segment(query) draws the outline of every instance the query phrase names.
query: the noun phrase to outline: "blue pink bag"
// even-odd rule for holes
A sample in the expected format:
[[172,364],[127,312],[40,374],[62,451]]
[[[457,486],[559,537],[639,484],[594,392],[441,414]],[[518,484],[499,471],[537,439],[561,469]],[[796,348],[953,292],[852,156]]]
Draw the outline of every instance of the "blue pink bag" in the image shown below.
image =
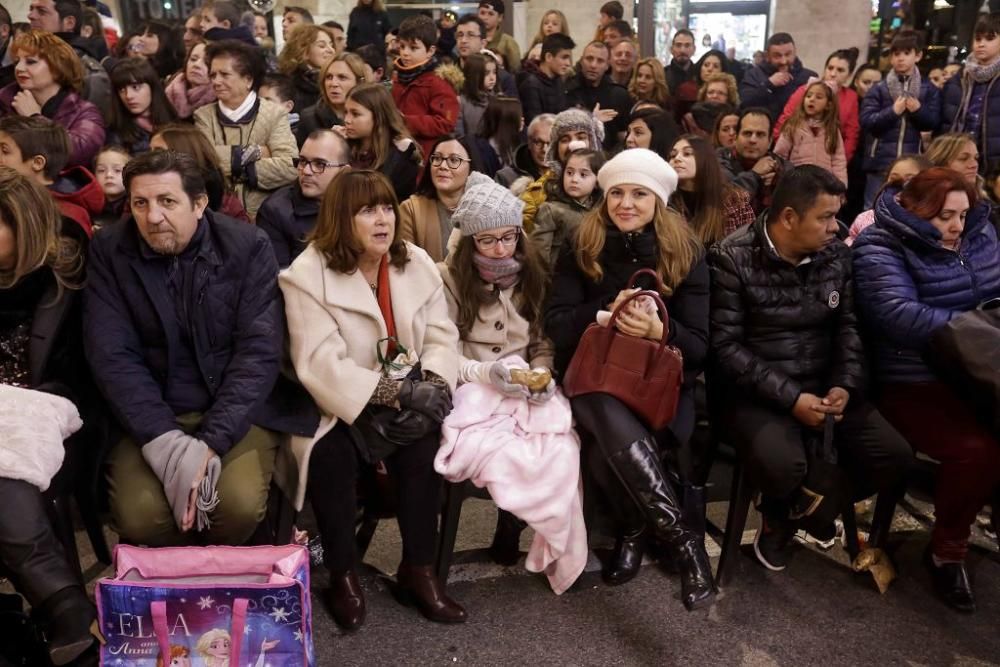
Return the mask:
[[115,575],[97,582],[96,597],[100,627],[105,640],[101,650],[101,665],[200,667],[314,667],[315,659],[311,638],[311,610],[309,580],[309,556],[306,547],[295,545],[248,547],[183,547],[151,549],[120,545],[114,551]]

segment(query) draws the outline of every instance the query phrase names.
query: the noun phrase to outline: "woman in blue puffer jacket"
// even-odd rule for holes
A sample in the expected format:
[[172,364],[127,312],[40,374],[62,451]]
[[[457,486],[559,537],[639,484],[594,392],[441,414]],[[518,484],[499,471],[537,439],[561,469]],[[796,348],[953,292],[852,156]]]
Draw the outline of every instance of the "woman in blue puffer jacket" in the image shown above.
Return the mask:
[[940,461],[935,497],[936,520],[926,558],[938,593],[952,608],[967,612],[975,611],[975,602],[964,563],[972,521],[1000,484],[1000,439],[979,423],[969,406],[947,385],[938,379],[922,359],[932,334],[956,315],[973,309],[986,300],[1000,297],[1000,249],[996,231],[989,219],[990,204],[978,200],[975,190],[958,172],[938,166],[916,175],[900,190],[890,187],[879,197],[875,207],[875,223],[860,235],[853,246],[857,304],[870,332],[875,354],[880,411],[915,449]]

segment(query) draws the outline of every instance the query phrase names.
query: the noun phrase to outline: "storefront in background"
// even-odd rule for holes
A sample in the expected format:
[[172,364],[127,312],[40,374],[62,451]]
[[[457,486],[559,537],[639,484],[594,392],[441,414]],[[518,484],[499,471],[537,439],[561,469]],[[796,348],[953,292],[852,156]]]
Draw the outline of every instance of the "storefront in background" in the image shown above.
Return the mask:
[[751,61],[755,52],[763,49],[766,41],[770,14],[770,0],[653,0],[649,3],[644,0],[636,3],[637,26],[652,24],[654,28],[650,33],[639,30],[643,53],[652,53],[665,64],[670,58],[670,44],[676,30],[686,27],[694,33],[696,50],[695,59],[712,49],[718,49],[741,61]]

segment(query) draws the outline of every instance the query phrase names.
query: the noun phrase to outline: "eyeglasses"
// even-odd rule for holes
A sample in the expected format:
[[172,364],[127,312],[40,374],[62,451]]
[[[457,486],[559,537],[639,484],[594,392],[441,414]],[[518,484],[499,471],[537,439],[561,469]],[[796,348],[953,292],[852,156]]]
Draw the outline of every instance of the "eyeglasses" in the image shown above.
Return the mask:
[[449,169],[454,170],[459,169],[463,162],[470,162],[472,161],[454,154],[446,156],[438,153],[434,153],[429,158],[431,166],[435,167],[439,167],[442,163],[446,163]]
[[306,167],[310,167],[315,174],[323,174],[327,168],[337,168],[347,166],[347,163],[333,163],[320,159],[311,160],[307,158],[296,157],[292,159],[293,165],[299,170],[304,171]]
[[474,241],[479,248],[483,250],[489,250],[495,247],[498,242],[507,247],[512,247],[516,244],[520,236],[520,230],[516,230],[507,233],[500,237],[489,235],[481,237],[474,237]]
[[543,139],[533,139],[528,140],[531,146],[536,148],[540,148],[549,146],[551,142],[547,140]]
[[478,33],[464,32],[456,32],[455,37],[458,40],[467,38],[470,39],[481,39],[481,34],[477,32]]

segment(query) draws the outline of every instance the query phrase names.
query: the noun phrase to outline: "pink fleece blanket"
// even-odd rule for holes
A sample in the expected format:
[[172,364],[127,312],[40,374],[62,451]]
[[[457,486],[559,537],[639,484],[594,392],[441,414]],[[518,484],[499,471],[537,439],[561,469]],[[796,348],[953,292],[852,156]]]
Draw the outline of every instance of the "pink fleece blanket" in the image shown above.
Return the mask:
[[[582,572],[587,562],[587,538],[582,505],[579,440],[573,428],[569,401],[559,392],[545,404],[533,405],[522,399],[508,399],[490,386],[467,382],[454,395],[454,409],[443,424],[442,443],[435,460],[435,469],[452,483],[470,480],[478,487],[487,489],[497,506],[512,513],[527,523],[536,532],[525,563],[528,571],[545,573],[554,592],[560,594],[569,588]],[[520,358],[511,358],[511,366],[528,367]]]

